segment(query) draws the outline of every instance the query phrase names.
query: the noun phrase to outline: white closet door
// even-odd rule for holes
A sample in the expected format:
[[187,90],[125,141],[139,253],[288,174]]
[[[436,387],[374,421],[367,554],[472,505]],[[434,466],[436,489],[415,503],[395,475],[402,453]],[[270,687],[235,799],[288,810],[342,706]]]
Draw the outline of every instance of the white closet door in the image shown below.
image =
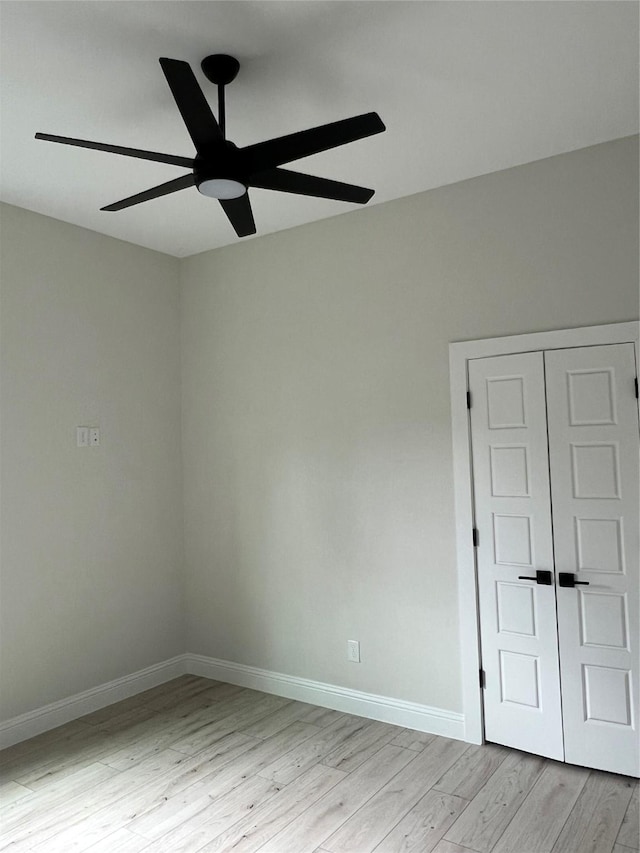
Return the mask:
[[[639,495],[638,410],[634,391],[635,363],[633,343],[551,351],[545,353],[554,540],[557,584],[559,641],[561,668],[565,753],[568,762],[631,775],[640,775],[638,724],[639,658]],[[575,587],[561,587],[560,573],[567,573],[581,584]]]
[[553,573],[553,565],[543,353],[539,352],[474,360],[469,363],[469,387],[472,395],[471,424],[476,523],[479,533],[477,558],[483,668],[486,674],[484,697],[485,733],[487,740],[562,760],[563,748],[557,637],[555,585],[541,585],[530,579],[540,570]]

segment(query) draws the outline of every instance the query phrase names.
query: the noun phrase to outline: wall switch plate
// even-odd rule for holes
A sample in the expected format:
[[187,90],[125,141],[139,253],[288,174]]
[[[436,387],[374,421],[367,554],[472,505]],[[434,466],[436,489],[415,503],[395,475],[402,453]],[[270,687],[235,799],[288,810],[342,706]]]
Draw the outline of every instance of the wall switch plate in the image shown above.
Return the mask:
[[360,663],[360,645],[359,641],[355,640],[347,640],[347,659],[351,662]]
[[89,428],[89,446],[100,446],[100,431],[98,427]]
[[89,446],[89,428],[82,426],[78,426],[76,430],[76,439],[77,447],[85,447]]

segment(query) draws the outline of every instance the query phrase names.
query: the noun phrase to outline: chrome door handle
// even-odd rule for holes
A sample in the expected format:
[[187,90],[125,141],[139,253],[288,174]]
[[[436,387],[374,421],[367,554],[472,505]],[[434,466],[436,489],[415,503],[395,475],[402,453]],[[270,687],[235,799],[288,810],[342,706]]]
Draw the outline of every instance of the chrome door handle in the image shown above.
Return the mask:
[[572,588],[578,585],[589,585],[589,582],[577,581],[574,573],[570,573],[560,572],[558,576],[558,582],[560,587],[568,588]]
[[535,577],[527,576],[519,576],[518,579],[522,579],[533,580],[538,584],[543,585],[552,585],[553,581],[552,572],[548,570],[536,570],[536,574]]

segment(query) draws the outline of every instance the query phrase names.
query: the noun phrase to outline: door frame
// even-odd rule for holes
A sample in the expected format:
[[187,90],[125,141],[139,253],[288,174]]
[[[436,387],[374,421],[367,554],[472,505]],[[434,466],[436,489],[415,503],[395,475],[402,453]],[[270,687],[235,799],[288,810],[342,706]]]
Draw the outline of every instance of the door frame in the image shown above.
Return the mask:
[[462,691],[465,741],[477,744],[484,742],[482,693],[479,678],[480,665],[479,616],[475,550],[473,543],[474,513],[470,421],[467,405],[468,379],[468,362],[472,359],[535,351],[623,343],[635,343],[636,373],[640,376],[640,321],[618,323],[450,343],[449,351],[455,514],[455,526],[461,655]]

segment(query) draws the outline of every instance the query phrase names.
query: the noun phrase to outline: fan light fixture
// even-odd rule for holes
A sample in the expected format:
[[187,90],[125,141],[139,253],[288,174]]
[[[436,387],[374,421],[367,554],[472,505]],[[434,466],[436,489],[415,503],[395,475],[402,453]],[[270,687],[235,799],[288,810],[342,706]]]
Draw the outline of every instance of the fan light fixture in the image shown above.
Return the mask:
[[198,184],[198,189],[203,195],[218,199],[233,199],[238,198],[244,195],[247,189],[245,185],[238,181],[224,178],[215,178],[204,180]]
[[224,53],[204,57],[201,66],[206,78],[218,88],[218,118],[214,116],[190,65],[186,62],[164,57],[158,60],[196,151],[196,157],[186,157],[37,132],[36,139],[102,151],[187,168],[189,172],[162,184],[103,207],[102,211],[118,211],[195,186],[202,195],[217,199],[238,236],[242,237],[257,233],[248,191],[251,187],[366,205],[374,193],[372,189],[280,168],[284,164],[383,132],[386,127],[377,113],[371,112],[239,148],[226,138],[225,87],[235,79],[240,66],[237,59]]

